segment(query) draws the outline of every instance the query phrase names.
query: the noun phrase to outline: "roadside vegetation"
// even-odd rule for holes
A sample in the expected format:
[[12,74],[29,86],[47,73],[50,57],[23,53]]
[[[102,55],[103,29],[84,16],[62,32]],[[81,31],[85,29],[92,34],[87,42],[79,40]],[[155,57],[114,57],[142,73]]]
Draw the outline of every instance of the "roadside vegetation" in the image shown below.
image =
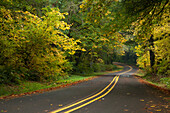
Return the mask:
[[145,73],[144,70],[139,69],[136,74],[138,76],[144,79],[151,84],[155,85],[159,87],[166,88],[164,89],[169,89],[170,91],[170,77],[168,77],[156,76],[156,77],[151,75],[147,75],[146,71]]
[[30,94],[39,93],[52,90],[58,88],[63,87],[69,85],[75,84],[80,82],[92,79],[95,77],[102,75],[119,71],[123,69],[122,67],[119,67],[112,65],[112,69],[106,70],[103,72],[95,72],[87,74],[71,75],[64,78],[60,78],[60,79],[56,81],[46,82],[27,81],[23,81],[19,84],[13,84],[9,85],[1,84],[0,87],[0,99],[3,98],[10,98],[12,97],[25,95]]
[[146,72],[146,76],[156,78],[161,82],[169,84],[170,70],[170,43],[169,32],[170,28],[169,23],[169,0],[1,0],[0,5],[0,86],[22,85],[25,82],[54,83],[52,82],[60,81],[72,75],[84,75],[95,72],[99,72],[108,70],[112,70],[112,62],[119,62],[136,65]]
[[[169,79],[170,77],[170,48],[170,41],[169,34],[170,30],[169,21],[169,8],[170,10],[169,0],[120,0],[122,1],[116,0],[114,2],[111,0],[104,1],[86,1],[82,6],[83,11],[88,11],[87,20],[95,25],[95,23],[102,24],[102,20],[105,17],[111,20],[111,22],[108,22],[108,30],[117,32],[123,36],[126,41],[122,43],[128,48],[129,47],[130,52],[125,51],[125,56],[119,56],[120,60],[122,58],[124,59],[119,61],[128,63],[134,62],[129,60],[135,59],[137,66],[145,72],[145,78],[150,81],[157,83],[164,83],[168,88],[170,83]],[[93,7],[89,10],[88,10],[90,6]],[[95,17],[96,21],[93,21]],[[133,56],[134,54],[135,52],[136,56]],[[100,17],[104,17],[101,19]]]

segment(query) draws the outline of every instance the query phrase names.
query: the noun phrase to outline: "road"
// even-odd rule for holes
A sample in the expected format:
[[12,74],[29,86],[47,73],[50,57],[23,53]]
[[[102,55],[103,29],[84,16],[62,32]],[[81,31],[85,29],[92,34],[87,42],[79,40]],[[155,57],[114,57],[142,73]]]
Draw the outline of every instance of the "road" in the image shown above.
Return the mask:
[[137,69],[133,67],[121,64],[118,64],[124,66],[124,68],[122,71],[101,76],[92,80],[87,81],[71,86],[65,87],[67,88],[62,88],[52,91],[39,94],[29,95],[17,98],[11,99],[0,100],[0,108],[1,112],[12,113],[48,113],[46,112],[55,113],[63,113],[61,112],[70,113],[70,112],[77,113],[166,113],[170,112],[168,107],[169,103],[166,99],[168,96],[158,90],[146,85],[133,76]]

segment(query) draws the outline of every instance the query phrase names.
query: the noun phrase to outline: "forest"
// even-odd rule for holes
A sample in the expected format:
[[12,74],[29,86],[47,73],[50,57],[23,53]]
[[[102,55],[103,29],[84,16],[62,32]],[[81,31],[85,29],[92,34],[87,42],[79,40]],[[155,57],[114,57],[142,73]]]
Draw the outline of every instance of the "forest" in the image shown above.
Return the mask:
[[110,70],[113,68],[112,62],[120,62],[137,66],[146,72],[146,75],[166,79],[170,77],[170,40],[169,36],[170,31],[169,6],[169,0],[1,0],[0,5],[0,84],[19,84],[23,81],[41,81],[39,82],[54,81],[66,77],[74,73],[81,74]]

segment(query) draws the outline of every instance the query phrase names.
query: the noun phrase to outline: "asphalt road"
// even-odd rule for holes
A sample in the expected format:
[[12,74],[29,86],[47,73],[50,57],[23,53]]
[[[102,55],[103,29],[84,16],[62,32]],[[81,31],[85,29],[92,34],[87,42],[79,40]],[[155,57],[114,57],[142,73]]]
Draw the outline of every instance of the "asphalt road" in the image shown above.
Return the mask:
[[[65,112],[69,113],[69,111],[75,113],[166,113],[170,112],[168,107],[169,103],[166,99],[169,95],[164,94],[158,90],[139,82],[139,80],[132,75],[138,70],[134,67],[132,68],[128,66],[121,64],[125,68],[119,72],[101,76],[92,80],[87,81],[71,86],[65,88],[61,88],[54,91],[47,92],[40,94],[29,95],[27,96],[11,99],[0,100],[0,112],[13,113],[39,113],[56,112],[58,113]],[[59,111],[63,109],[63,111]]]

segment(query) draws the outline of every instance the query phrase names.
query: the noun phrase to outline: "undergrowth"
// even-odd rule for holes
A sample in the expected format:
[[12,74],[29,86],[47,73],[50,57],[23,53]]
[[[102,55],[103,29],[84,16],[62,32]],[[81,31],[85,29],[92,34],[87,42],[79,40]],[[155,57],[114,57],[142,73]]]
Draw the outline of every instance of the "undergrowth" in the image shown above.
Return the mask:
[[[110,72],[97,72],[93,73],[85,74],[75,75],[71,75],[67,77],[63,78],[60,78],[60,80],[47,82],[43,82],[29,81],[23,81],[22,83],[18,84],[9,84],[11,85],[1,84],[0,87],[0,97],[8,96],[12,95],[16,95],[18,94],[30,92],[37,91],[43,89],[51,88],[60,86],[62,85],[74,83],[74,82],[87,79],[98,75],[103,75],[108,73]],[[116,70],[112,71],[112,72],[121,70],[123,68],[117,68]]]

